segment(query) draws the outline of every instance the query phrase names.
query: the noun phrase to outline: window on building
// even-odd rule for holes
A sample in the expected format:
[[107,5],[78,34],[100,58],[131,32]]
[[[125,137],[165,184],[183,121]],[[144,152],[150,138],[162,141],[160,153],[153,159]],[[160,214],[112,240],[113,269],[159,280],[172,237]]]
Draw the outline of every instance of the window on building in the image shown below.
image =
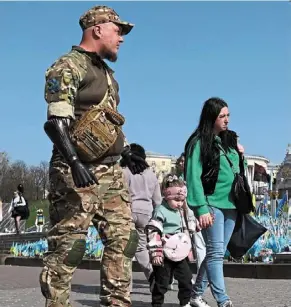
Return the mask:
[[162,161],[162,165],[165,166],[165,161]]

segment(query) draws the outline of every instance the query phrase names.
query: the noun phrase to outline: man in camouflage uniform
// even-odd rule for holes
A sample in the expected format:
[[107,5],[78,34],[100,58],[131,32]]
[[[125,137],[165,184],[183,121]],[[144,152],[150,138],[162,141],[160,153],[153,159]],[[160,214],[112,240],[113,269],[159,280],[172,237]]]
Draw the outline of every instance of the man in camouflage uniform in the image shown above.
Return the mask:
[[74,271],[80,263],[86,248],[86,236],[88,228],[91,221],[98,230],[104,244],[104,250],[101,267],[101,283],[100,298],[102,306],[131,306],[130,293],[130,284],[132,259],[135,253],[138,241],[131,216],[129,194],[119,162],[121,156],[127,161],[133,172],[139,172],[147,167],[134,160],[129,147],[124,144],[124,135],[120,133],[115,143],[98,161],[86,163],[79,157],[71,135],[71,126],[93,105],[98,105],[108,93],[106,102],[115,110],[119,102],[118,85],[113,76],[113,72],[103,60],[116,61],[119,47],[123,40],[123,36],[131,31],[134,25],[122,21],[114,10],[104,6],[96,6],[82,15],[79,22],[83,32],[82,40],[79,46],[74,46],[70,52],[60,57],[46,72],[45,97],[48,104],[48,120],[43,127],[54,145],[50,165],[50,219],[52,227],[48,233],[48,239],[49,249],[44,258],[44,267],[40,275],[41,290],[46,299],[46,307],[67,307],[71,306],[69,299],[71,283]]

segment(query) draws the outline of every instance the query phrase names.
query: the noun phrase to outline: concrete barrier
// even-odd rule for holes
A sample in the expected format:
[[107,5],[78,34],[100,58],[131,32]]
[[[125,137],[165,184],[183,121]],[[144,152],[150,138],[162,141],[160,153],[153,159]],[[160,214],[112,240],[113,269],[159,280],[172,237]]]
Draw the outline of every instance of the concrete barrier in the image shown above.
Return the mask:
[[[291,279],[291,263],[286,261],[288,263],[250,263],[244,264],[225,261],[224,264],[224,271],[225,277],[242,278],[267,279]],[[13,234],[0,235],[0,265],[26,266],[39,267],[43,267],[42,258],[37,258],[14,257],[8,254],[13,242],[21,243],[28,242],[34,242],[46,237],[46,233],[38,233],[34,232],[32,233],[26,233],[17,235]],[[78,268],[80,269],[95,270],[100,270],[100,260],[84,259]],[[137,272],[141,272],[141,268],[137,262],[133,260],[133,271]],[[190,266],[193,273],[197,272],[196,263],[190,263]],[[277,255],[276,260],[278,257],[278,253]]]
[[[225,277],[240,278],[265,279],[291,279],[291,264],[276,264],[254,263],[250,263],[246,264],[238,263],[224,262],[224,273]],[[41,258],[32,258],[16,257],[12,257],[8,255],[0,255],[0,265],[7,265],[33,267],[42,267],[43,263]],[[100,260],[83,259],[82,263],[79,265],[78,269],[93,270],[100,270]],[[139,265],[136,261],[133,261],[133,272],[141,272],[141,269]],[[197,271],[196,263],[190,263],[191,269],[194,275]]]

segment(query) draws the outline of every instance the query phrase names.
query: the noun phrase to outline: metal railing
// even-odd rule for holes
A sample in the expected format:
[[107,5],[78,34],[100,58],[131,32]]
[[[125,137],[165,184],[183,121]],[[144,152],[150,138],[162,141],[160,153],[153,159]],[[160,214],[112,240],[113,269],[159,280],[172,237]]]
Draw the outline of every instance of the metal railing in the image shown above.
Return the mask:
[[[12,231],[15,229],[14,219],[11,218],[11,213],[12,212],[8,213],[9,206],[10,208],[10,203],[3,203],[2,206],[2,220],[0,223],[0,233],[3,233],[7,231],[5,230]],[[20,221],[20,232],[25,231],[25,226],[26,220],[22,220],[24,221]]]

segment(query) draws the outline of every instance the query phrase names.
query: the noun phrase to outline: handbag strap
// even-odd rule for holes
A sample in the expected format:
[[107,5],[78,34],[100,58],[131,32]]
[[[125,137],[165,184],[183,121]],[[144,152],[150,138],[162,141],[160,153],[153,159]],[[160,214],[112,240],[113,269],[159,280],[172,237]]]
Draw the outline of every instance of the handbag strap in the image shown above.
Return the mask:
[[244,173],[244,164],[243,159],[244,161],[243,156],[238,150],[237,150],[239,157],[239,162],[240,174],[243,175]]
[[186,221],[185,219],[185,215],[184,208],[180,208],[179,210],[181,221],[181,230],[183,233],[185,229],[187,229]]
[[[239,169],[240,169],[239,173],[240,175],[244,174],[243,158],[241,153],[236,149],[235,149],[238,154],[239,158]],[[219,143],[218,145],[219,149],[223,152],[226,158],[229,163],[234,174],[235,175],[238,173],[236,172],[235,172],[232,161],[230,160],[225,151]]]
[[245,239],[246,235],[246,223],[245,219],[247,218],[245,214],[238,213],[236,225],[237,223],[241,229],[241,238],[244,239]]
[[236,174],[236,172],[234,170],[232,161],[230,160],[225,151],[219,143],[218,146],[221,151],[222,151],[230,165],[231,168],[234,174]]
[[185,208],[181,208],[179,211],[181,219],[181,225],[182,231],[183,233],[185,229],[189,231],[188,223],[186,213],[184,209]]
[[[195,246],[194,247],[194,242],[193,238],[196,238],[191,233],[189,229],[188,219],[186,213],[186,211],[183,207],[181,211],[180,209],[181,220],[182,218],[182,223],[183,225],[185,222],[186,229],[188,232],[190,238],[191,244],[191,248],[193,255],[193,257],[196,253]],[[181,212],[182,210],[183,212],[183,213]],[[187,202],[186,205],[187,207]],[[184,228],[183,231],[184,233]],[[184,220],[184,223],[183,222]]]

